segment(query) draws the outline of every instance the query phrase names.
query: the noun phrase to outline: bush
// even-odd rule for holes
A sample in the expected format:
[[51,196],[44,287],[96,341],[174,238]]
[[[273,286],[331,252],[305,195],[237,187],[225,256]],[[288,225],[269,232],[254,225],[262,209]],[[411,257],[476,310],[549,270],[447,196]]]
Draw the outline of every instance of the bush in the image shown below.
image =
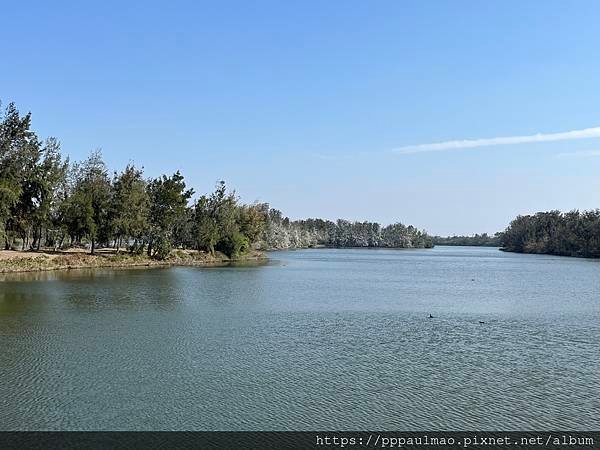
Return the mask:
[[170,256],[172,247],[170,241],[164,235],[160,235],[156,240],[154,246],[154,252],[153,257],[160,260],[165,260]]
[[249,240],[245,235],[238,231],[234,231],[218,243],[217,248],[219,250],[226,254],[229,257],[236,257],[244,253],[248,250],[249,246]]

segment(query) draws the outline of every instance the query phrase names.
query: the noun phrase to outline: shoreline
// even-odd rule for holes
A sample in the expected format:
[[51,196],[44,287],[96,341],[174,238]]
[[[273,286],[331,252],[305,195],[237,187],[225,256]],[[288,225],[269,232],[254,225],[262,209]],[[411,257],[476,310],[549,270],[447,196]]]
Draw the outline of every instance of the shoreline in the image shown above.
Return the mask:
[[176,266],[205,267],[226,266],[231,264],[247,262],[265,262],[269,259],[264,252],[254,251],[232,259],[219,251],[212,255],[206,252],[183,250],[174,250],[166,260],[158,260],[142,255],[132,255],[128,253],[117,253],[111,250],[100,250],[94,255],[81,251],[18,251],[11,251],[1,250],[0,255],[0,274],[52,271],[65,271],[83,269],[100,269],[150,268]]
[[568,253],[545,252],[535,251],[518,251],[510,249],[504,247],[500,247],[499,250],[506,253],[512,253],[514,254],[529,255],[552,256],[557,257],[568,258],[583,259],[598,260],[600,259],[600,255],[597,256],[593,255],[588,255]]

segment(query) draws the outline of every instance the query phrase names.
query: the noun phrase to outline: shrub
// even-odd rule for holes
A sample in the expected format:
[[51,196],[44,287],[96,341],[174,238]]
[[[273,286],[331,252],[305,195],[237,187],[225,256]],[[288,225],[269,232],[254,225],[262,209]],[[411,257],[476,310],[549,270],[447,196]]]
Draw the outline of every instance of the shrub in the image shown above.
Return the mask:
[[245,235],[238,231],[234,231],[219,242],[218,249],[224,253],[229,257],[236,257],[244,253],[248,250],[249,246],[249,240]]

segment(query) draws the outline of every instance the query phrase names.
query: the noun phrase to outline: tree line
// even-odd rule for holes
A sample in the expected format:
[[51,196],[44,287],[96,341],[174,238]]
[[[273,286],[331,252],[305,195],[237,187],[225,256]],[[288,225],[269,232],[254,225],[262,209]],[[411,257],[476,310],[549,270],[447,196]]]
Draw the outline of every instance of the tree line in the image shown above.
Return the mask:
[[503,250],[524,253],[540,253],[567,256],[592,257],[600,257],[600,210],[595,210],[582,212],[575,210],[565,213],[559,211],[539,212],[533,215],[519,216],[513,220],[503,234],[502,242]]
[[93,152],[86,160],[72,164],[61,155],[59,142],[53,137],[42,142],[31,129],[31,114],[21,115],[14,104],[8,104],[0,126],[0,237],[4,242],[4,249],[15,248],[18,239],[21,249],[38,250],[42,247],[62,248],[66,246],[88,245],[92,255],[98,247],[113,247],[118,251],[123,247],[133,253],[145,252],[151,257],[166,258],[173,247],[190,248],[211,252],[220,251],[230,256],[242,254],[261,237],[266,221],[258,205],[241,205],[234,192],[228,192],[224,182],[220,182],[212,194],[202,196],[191,203],[194,190],[187,187],[183,177],[179,172],[150,179],[144,178],[143,169],[130,164],[123,171],[110,175],[99,151]]
[[475,246],[498,247],[502,246],[502,232],[498,232],[493,235],[488,235],[487,233],[477,234],[470,236],[455,235],[446,237],[440,236],[435,236],[432,238],[434,245],[461,246]]
[[336,247],[432,247],[431,238],[423,231],[399,223],[383,227],[376,223],[339,220],[335,222],[318,219],[291,221],[266,203],[242,204],[234,192],[230,192],[223,181],[218,182],[213,193],[194,199],[194,190],[188,187],[181,172],[147,179],[142,168],[131,164],[121,171],[110,173],[99,151],[92,152],[84,161],[72,163],[62,155],[59,142],[54,137],[42,141],[31,128],[31,113],[21,115],[12,102],[5,109],[0,125],[0,241],[5,249],[37,250],[50,247],[56,250],[74,246],[87,246],[92,254],[100,247],[109,247],[161,259],[167,258],[173,248],[194,249],[214,253],[219,251],[231,257],[243,254],[252,248],[297,248],[321,245]]
[[404,248],[433,248],[433,242],[431,238],[425,231],[419,230],[411,225],[406,226],[401,223],[397,223],[386,226],[373,222],[355,222],[339,219],[335,222],[321,219],[311,219],[291,221],[288,217],[283,217],[281,211],[274,209],[269,209],[267,219],[267,225],[264,239],[267,247],[276,249],[318,247],[318,246],[340,248],[361,247]]

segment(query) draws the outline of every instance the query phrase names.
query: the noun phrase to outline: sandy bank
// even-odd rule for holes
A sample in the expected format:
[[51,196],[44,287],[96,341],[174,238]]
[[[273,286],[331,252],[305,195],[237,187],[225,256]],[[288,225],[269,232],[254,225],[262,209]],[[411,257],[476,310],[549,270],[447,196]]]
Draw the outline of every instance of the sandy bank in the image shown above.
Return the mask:
[[30,272],[52,270],[65,270],[85,268],[94,268],[156,266],[167,266],[171,265],[188,266],[200,266],[223,265],[234,262],[267,260],[264,253],[255,251],[237,258],[229,258],[224,254],[216,251],[215,256],[205,252],[186,250],[174,250],[166,260],[158,260],[150,258],[145,255],[131,255],[125,252],[118,253],[111,249],[101,249],[94,256],[82,249],[73,249],[64,251],[41,251],[37,252],[29,251],[0,251],[0,273]]

